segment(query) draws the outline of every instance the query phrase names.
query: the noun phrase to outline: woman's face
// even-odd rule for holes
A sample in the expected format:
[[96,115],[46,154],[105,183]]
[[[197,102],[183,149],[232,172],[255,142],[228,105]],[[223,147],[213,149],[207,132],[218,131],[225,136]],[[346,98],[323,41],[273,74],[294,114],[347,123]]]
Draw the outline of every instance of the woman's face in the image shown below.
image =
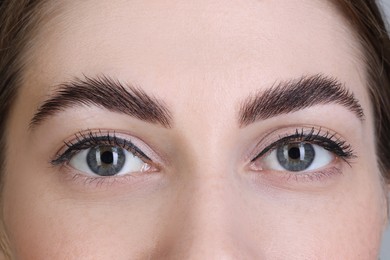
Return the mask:
[[124,1],[89,1],[65,1],[41,28],[29,53],[29,66],[9,121],[6,176],[4,190],[4,220],[14,254],[19,259],[220,259],[375,259],[386,217],[385,189],[376,162],[373,123],[363,61],[357,41],[343,19],[327,1]]

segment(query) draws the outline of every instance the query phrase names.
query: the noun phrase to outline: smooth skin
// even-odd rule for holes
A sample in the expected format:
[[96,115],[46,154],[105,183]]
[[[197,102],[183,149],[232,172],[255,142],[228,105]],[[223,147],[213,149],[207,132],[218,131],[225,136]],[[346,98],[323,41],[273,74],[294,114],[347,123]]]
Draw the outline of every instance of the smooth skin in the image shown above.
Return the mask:
[[[9,122],[6,177],[3,193],[5,226],[15,258],[20,259],[335,259],[377,259],[382,231],[386,224],[386,190],[376,160],[373,122],[362,55],[357,39],[343,18],[328,1],[299,0],[229,1],[186,0],[160,1],[61,1],[47,23],[41,26],[29,54],[27,71]],[[57,84],[85,75],[92,77],[104,74],[123,82],[132,82],[168,106],[172,113],[173,127],[167,128],[93,106],[71,107],[49,118],[33,129],[29,129],[29,123],[39,105],[54,92]],[[115,131],[128,138],[136,137],[159,167],[151,173],[131,173],[118,179],[88,181],[83,174],[68,166],[51,166],[50,161],[76,133],[87,129]],[[331,163],[322,168],[323,172],[337,173],[317,178],[296,179],[283,177],[286,173],[269,170],[253,171],[250,167],[250,159],[273,138],[293,132],[306,126],[332,130],[349,143],[357,156],[350,165],[335,156]],[[248,96],[270,88],[277,82],[321,74],[339,79],[355,96],[365,111],[365,118],[362,122],[349,110],[338,104],[320,105],[256,122],[240,128],[237,117],[240,106]]]

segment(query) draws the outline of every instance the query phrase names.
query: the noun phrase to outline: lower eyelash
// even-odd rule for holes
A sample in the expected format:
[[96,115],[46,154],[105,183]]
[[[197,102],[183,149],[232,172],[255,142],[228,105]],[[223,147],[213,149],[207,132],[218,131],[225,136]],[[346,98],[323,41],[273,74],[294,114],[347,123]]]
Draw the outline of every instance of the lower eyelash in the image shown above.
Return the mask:
[[122,185],[128,186],[130,184],[136,186],[151,179],[158,178],[160,175],[150,174],[128,174],[120,176],[114,176],[98,177],[90,176],[67,169],[65,174],[62,174],[64,180],[76,185],[80,185],[84,188],[89,188],[93,191],[100,188],[107,188],[111,186],[119,187]]
[[108,176],[103,178],[101,177],[93,177],[82,174],[74,173],[76,174],[72,174],[72,178],[71,176],[73,182],[80,182],[84,185],[92,185],[95,187],[110,185],[114,185],[115,183],[122,182],[126,183],[126,180],[127,182],[129,178],[136,178],[135,175],[129,175],[119,176],[112,177],[114,176]]
[[285,173],[285,177],[284,178],[288,181],[294,180],[295,181],[299,182],[306,181],[310,182],[315,181],[319,181],[325,178],[333,176],[342,173],[341,169],[336,167],[332,167],[330,168],[308,173],[302,172],[304,173],[295,173],[286,171]]

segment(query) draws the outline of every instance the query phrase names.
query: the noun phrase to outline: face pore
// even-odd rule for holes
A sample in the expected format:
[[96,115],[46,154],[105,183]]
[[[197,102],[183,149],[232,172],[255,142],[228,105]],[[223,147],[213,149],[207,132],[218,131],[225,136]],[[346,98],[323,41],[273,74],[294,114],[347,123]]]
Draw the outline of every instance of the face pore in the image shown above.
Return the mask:
[[[4,221],[13,255],[18,259],[268,259],[377,259],[382,231],[386,222],[386,204],[384,187],[376,161],[374,131],[364,66],[356,39],[344,20],[327,1],[299,0],[281,1],[89,1],[64,1],[50,23],[42,26],[34,46],[30,51],[30,62],[8,124],[7,166],[3,194]],[[103,75],[127,85],[132,84],[163,103],[170,111],[172,123],[170,128],[90,104],[70,106],[49,116],[31,129],[30,122],[40,105],[55,94],[59,84],[83,77],[95,78]],[[269,89],[279,82],[291,81],[320,74],[337,79],[355,96],[365,113],[364,119],[359,119],[350,109],[335,103],[317,105],[242,125],[238,119],[241,105],[248,97]],[[89,133],[115,134],[119,138],[130,140],[151,159],[152,170],[108,177],[91,176],[69,163],[51,165],[51,160],[77,140],[88,137]],[[323,137],[335,136],[352,147],[355,157],[345,161],[338,155],[323,149],[315,154],[331,160],[303,173],[268,168],[272,153],[263,154],[254,170],[251,160],[265,148],[282,137],[301,131],[306,134],[311,129]]]

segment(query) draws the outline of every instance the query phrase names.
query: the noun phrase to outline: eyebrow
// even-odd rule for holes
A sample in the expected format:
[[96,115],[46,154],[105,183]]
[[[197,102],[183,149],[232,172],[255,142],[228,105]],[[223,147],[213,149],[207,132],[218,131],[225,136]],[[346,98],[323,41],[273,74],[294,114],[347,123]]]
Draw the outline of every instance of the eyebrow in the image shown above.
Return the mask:
[[34,115],[30,123],[30,128],[33,128],[41,123],[47,118],[67,109],[79,106],[95,106],[103,108],[113,112],[122,113],[151,123],[158,124],[166,128],[170,128],[172,124],[172,117],[170,112],[166,106],[162,102],[147,94],[141,89],[129,84],[124,85],[118,81],[106,76],[99,76],[95,78],[84,76],[84,79],[77,78],[74,80],[58,85],[54,93],[50,98],[43,102]]
[[365,116],[361,106],[351,91],[346,88],[341,82],[334,78],[319,74],[311,76],[305,76],[295,80],[286,81],[275,84],[270,88],[264,91],[248,97],[241,104],[239,112],[239,123],[240,127],[244,127],[259,120],[263,120],[280,115],[294,112],[317,105],[336,104],[343,106],[353,113],[359,120],[363,121]]

